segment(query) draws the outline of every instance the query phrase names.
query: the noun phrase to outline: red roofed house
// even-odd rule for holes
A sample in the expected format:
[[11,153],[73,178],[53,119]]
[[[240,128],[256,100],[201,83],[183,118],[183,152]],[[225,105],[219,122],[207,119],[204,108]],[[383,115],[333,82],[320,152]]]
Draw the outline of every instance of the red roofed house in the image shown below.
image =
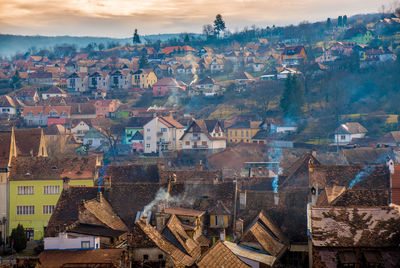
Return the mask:
[[66,119],[70,117],[71,110],[71,106],[26,106],[22,114],[25,123],[29,126],[45,126],[53,124],[66,124]]
[[166,47],[161,50],[161,54],[168,55],[175,53],[190,52],[195,52],[197,51],[193,48],[187,45],[183,45],[185,46],[170,46]]
[[115,99],[100,99],[96,100],[89,100],[89,103],[91,103],[95,106],[96,110],[96,118],[102,118],[109,117],[111,112],[112,113],[115,112],[117,109],[121,104],[119,100]]
[[302,46],[289,46],[291,47],[286,47],[282,53],[282,57],[281,59],[282,65],[288,65],[290,66],[295,65],[299,65],[304,63],[306,59],[306,55],[305,48]]
[[174,79],[175,78],[169,77],[165,77],[153,84],[153,96],[156,97],[163,97],[169,93],[172,92],[178,92],[178,90],[186,91],[186,86],[183,82],[179,82]]
[[171,117],[156,117],[144,125],[144,141],[145,145],[144,152],[147,153],[154,153],[167,150],[176,150],[181,148],[181,144],[180,139],[184,132],[184,126],[175,120]]

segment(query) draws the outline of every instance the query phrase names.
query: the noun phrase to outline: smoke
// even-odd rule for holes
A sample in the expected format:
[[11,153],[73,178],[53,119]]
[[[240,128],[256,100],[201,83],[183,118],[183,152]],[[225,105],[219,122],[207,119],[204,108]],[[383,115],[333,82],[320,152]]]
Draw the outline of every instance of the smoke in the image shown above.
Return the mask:
[[366,167],[364,167],[355,177],[349,184],[348,188],[350,189],[356,184],[362,181],[371,174],[371,173],[374,169],[374,167],[368,166]]
[[101,190],[101,187],[102,181],[104,177],[106,170],[107,165],[106,161],[103,161],[103,162],[99,170],[98,188],[98,192],[102,191]]
[[272,180],[272,186],[274,193],[276,193],[278,192],[279,180],[279,175],[281,174],[282,170],[281,166],[280,168],[280,164],[282,157],[282,153],[281,148],[275,148],[271,148],[271,149],[269,153],[269,161],[278,162],[279,162],[277,171],[276,169],[275,172],[275,176]]
[[155,198],[148,204],[144,207],[143,215],[148,215],[148,212],[155,206],[161,202],[165,202],[166,198],[167,199],[169,200],[170,196],[168,192],[167,192],[165,188],[160,188],[157,192]]

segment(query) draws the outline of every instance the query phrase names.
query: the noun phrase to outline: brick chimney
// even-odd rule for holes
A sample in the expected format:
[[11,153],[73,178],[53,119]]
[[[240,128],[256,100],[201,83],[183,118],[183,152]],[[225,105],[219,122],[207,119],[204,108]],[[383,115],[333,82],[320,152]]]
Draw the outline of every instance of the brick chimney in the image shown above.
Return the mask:
[[63,189],[64,191],[68,191],[69,189],[69,185],[70,179],[68,177],[64,177],[63,180]]
[[105,176],[104,179],[104,189],[106,190],[110,190],[112,185],[112,180],[110,176]]
[[400,205],[400,165],[392,165],[394,166],[393,170],[394,172],[390,174],[390,203],[398,205]]

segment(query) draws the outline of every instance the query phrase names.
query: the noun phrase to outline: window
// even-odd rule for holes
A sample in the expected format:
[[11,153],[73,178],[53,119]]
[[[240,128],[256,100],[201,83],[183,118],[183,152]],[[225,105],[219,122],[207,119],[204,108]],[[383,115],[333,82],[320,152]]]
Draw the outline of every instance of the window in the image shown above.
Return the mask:
[[235,136],[237,136],[237,131],[235,131]]
[[43,205],[43,214],[47,215],[51,215],[54,211],[55,207],[55,205]]
[[150,144],[146,144],[146,148],[150,148]]
[[17,191],[19,196],[20,195],[33,195],[34,193],[34,186],[18,186]]
[[161,128],[161,132],[165,133],[166,131],[167,133],[167,128]]
[[146,253],[144,256],[143,254],[143,259],[146,260],[150,259],[149,258],[149,257]]
[[186,145],[190,145],[190,141],[186,141],[185,144]]
[[151,129],[147,128],[147,132],[150,132],[150,130]]
[[33,215],[35,212],[34,206],[17,206],[17,215]]
[[81,244],[81,248],[85,249],[89,249],[90,247],[90,242],[88,241],[82,241]]
[[241,131],[241,135],[243,138],[244,134],[244,131]]
[[44,186],[44,194],[47,195],[55,195],[60,193],[60,186]]
[[345,140],[345,138],[346,140],[345,135],[341,135],[340,138],[341,140]]
[[161,254],[159,254],[158,257],[158,259],[163,259],[163,255]]
[[202,141],[202,145],[205,146],[207,146],[207,141]]
[[151,140],[151,136],[147,136],[146,139],[147,140]]
[[246,136],[249,137],[249,133],[250,132],[246,131]]

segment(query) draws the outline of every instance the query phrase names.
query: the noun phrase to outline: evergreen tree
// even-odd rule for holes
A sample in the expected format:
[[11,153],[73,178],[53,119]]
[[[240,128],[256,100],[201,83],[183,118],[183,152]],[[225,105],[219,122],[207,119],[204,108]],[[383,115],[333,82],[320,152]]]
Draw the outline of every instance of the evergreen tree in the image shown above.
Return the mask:
[[218,14],[217,13],[216,18],[214,21],[214,32],[215,32],[217,37],[219,36],[220,32],[225,30],[226,26],[225,27],[225,23],[222,18],[222,15]]
[[347,15],[344,15],[343,18],[343,26],[347,26]]
[[329,28],[327,29],[331,28],[332,24],[331,26],[331,19],[329,18],[327,18],[326,24],[326,28]]
[[11,86],[14,90],[20,87],[21,85],[21,78],[18,70],[17,70],[14,75],[11,79],[10,86],[11,84]]
[[191,42],[190,41],[190,38],[188,34],[185,34],[184,38],[184,42],[187,43]]
[[344,17],[340,16],[338,18],[338,27],[342,27],[343,25],[343,18]]
[[141,42],[137,29],[134,30],[133,40],[133,44],[140,44]]
[[302,113],[302,107],[304,103],[304,86],[301,81],[297,76],[293,76],[289,75],[285,82],[285,87],[280,104],[280,106],[283,110],[285,116],[292,117],[300,116]]
[[13,247],[17,252],[21,252],[22,251],[26,248],[27,240],[27,239],[24,228],[23,227],[21,224],[18,224],[17,228],[15,228],[12,230],[11,237],[10,237],[13,242]]
[[139,68],[144,68],[148,67],[148,62],[147,57],[145,53],[144,52],[139,60]]

